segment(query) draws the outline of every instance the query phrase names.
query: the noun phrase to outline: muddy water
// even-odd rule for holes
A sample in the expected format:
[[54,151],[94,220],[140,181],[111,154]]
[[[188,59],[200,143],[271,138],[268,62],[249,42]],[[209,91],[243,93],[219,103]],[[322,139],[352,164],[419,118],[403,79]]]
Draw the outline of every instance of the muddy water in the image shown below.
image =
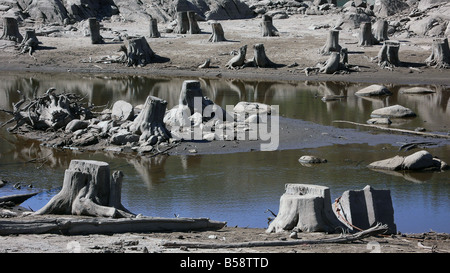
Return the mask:
[[[450,232],[450,181],[448,173],[408,173],[396,175],[376,172],[366,168],[367,163],[396,155],[399,147],[386,144],[373,146],[365,144],[334,145],[310,149],[213,155],[163,156],[151,159],[117,157],[112,154],[60,151],[39,146],[36,142],[24,140],[8,133],[3,128],[0,132],[0,178],[11,181],[0,190],[0,195],[4,195],[37,191],[42,192],[22,205],[37,210],[58,192],[66,169],[71,159],[93,159],[109,162],[112,170],[122,170],[125,174],[122,197],[124,205],[133,212],[151,216],[172,217],[207,217],[228,222],[229,226],[266,227],[270,213],[264,213],[268,209],[277,212],[285,183],[317,184],[330,187],[333,200],[349,189],[361,189],[366,185],[391,190],[398,230],[405,232],[422,232],[431,229],[442,232]],[[280,105],[281,115],[292,118],[302,119],[330,126],[333,120],[342,119],[365,123],[373,109],[397,103],[410,108],[418,114],[417,118],[395,123],[393,127],[413,129],[422,126],[429,131],[447,132],[450,125],[449,89],[439,86],[432,86],[438,93],[422,96],[414,96],[399,94],[403,86],[389,86],[395,95],[381,100],[368,100],[355,97],[354,92],[367,85],[355,85],[336,83],[279,83],[214,80],[201,80],[204,93],[217,103],[223,106],[246,100]],[[176,104],[183,79],[155,79],[140,77],[104,77],[69,75],[43,75],[37,74],[15,75],[1,74],[0,79],[0,108],[10,108],[11,103],[19,100],[16,90],[22,90],[30,96],[36,87],[39,94],[53,86],[62,91],[84,94],[90,103],[101,105],[124,99],[135,105],[143,103],[148,95],[154,95],[167,100],[170,107]],[[328,163],[312,167],[302,166],[297,160],[303,154],[312,154],[327,158]],[[427,149],[445,161],[450,163],[450,146],[446,145]],[[324,102],[320,99],[327,94],[345,95],[342,99],[331,102]],[[5,121],[8,117],[0,112],[0,121]],[[21,188],[17,189],[12,186],[19,181]]]

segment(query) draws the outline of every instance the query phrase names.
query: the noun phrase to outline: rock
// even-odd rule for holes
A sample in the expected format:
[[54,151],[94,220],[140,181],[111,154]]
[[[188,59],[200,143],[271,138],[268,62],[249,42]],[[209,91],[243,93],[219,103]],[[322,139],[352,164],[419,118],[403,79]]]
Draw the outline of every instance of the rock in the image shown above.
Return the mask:
[[65,133],[74,132],[78,130],[87,128],[89,126],[89,122],[87,121],[83,121],[78,119],[74,119],[68,123],[65,128]]
[[422,87],[411,87],[413,88],[403,89],[399,92],[402,94],[426,94],[435,93],[435,91],[428,88]]
[[134,110],[133,106],[129,103],[125,101],[121,100],[115,102],[112,108],[111,118],[114,120],[123,121],[127,120],[131,120],[134,116]]
[[404,107],[400,105],[393,105],[395,106],[391,106],[378,109],[374,110],[371,114],[371,117],[375,118],[377,117],[398,118],[415,117],[416,115],[413,111],[408,108]]
[[212,141],[215,140],[215,133],[208,133],[204,135],[203,134],[203,139],[208,141]]
[[398,13],[409,8],[409,5],[403,0],[377,0],[375,2],[373,11],[377,17],[385,17],[393,15]]
[[436,170],[434,171],[445,170],[449,168],[447,163],[437,158],[432,156],[428,151],[422,150],[405,157],[396,155],[398,156],[378,161],[373,162],[366,167],[374,169],[393,171],[408,170],[422,171],[427,170]]
[[402,166],[403,169],[408,170],[418,170],[423,169],[435,167],[434,166],[433,156],[428,152],[424,150],[423,150],[421,151],[420,151],[405,157]]
[[364,88],[356,92],[355,95],[360,96],[387,96],[392,95],[392,92],[389,91],[388,88],[382,85],[379,85],[375,84]]
[[314,156],[310,155],[303,155],[305,156],[301,156],[298,161],[301,163],[308,164],[326,163],[327,161],[328,160],[324,159]]
[[239,19],[243,19],[250,18],[254,17],[255,13],[243,2],[239,0],[220,0],[216,1],[213,1],[210,6],[210,10],[205,13],[206,20],[218,20]]
[[274,109],[270,106],[266,104],[254,102],[249,102],[241,101],[234,107],[233,111],[240,114],[244,113],[253,114],[263,114],[268,113],[266,114],[271,114]]
[[401,170],[404,159],[404,157],[400,156],[395,156],[395,157],[373,162],[368,165],[368,168],[385,170],[396,171]]
[[367,124],[384,125],[388,125],[392,123],[392,121],[388,118],[372,118],[366,121]]
[[139,140],[139,135],[132,134],[132,133],[125,129],[121,129],[115,134],[111,136],[110,141],[111,144],[119,145],[123,145],[130,142],[131,143],[140,141]]

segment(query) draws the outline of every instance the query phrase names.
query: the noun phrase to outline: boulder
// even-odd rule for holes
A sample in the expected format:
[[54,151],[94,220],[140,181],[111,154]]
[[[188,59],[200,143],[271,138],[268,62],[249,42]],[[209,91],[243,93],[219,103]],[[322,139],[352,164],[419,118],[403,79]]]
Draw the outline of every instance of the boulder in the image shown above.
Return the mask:
[[129,143],[138,142],[140,137],[139,135],[133,134],[127,130],[125,129],[121,129],[116,133],[111,136],[110,141],[111,144],[119,145],[123,145]]
[[400,105],[392,105],[394,106],[390,106],[374,110],[371,114],[371,117],[375,118],[378,117],[396,118],[400,118],[415,117],[416,115],[411,109],[404,107]]
[[429,152],[423,150],[412,154],[405,157],[396,155],[398,156],[378,161],[372,163],[367,166],[368,168],[375,169],[393,171],[407,170],[424,171],[440,171],[448,169],[450,167],[445,162],[437,158],[432,156]]
[[76,119],[74,119],[68,123],[65,128],[65,133],[74,132],[78,130],[87,128],[89,124],[89,122],[87,121]]
[[301,156],[298,160],[300,163],[309,164],[325,163],[328,161],[325,159],[310,155],[303,155],[305,156]]
[[112,108],[111,118],[114,120],[120,121],[131,120],[134,116],[134,110],[133,106],[129,103],[125,101],[121,100],[115,102]]
[[210,10],[205,13],[206,20],[222,20],[235,19],[239,19],[254,18],[255,14],[245,3],[239,0],[219,0],[217,1],[212,1],[210,6]]
[[426,94],[435,93],[435,91],[425,87],[411,87],[413,88],[403,89],[400,92],[400,93],[405,94]]
[[388,90],[388,88],[382,85],[379,85],[375,84],[364,88],[356,92],[355,95],[360,96],[388,96],[393,94]]
[[409,8],[409,5],[403,0],[376,0],[375,2],[373,11],[377,17],[385,17],[393,15],[405,10]]
[[401,170],[404,159],[404,157],[402,156],[398,156],[397,154],[397,156],[390,158],[378,161],[373,162],[368,165],[368,168],[385,170],[396,171]]

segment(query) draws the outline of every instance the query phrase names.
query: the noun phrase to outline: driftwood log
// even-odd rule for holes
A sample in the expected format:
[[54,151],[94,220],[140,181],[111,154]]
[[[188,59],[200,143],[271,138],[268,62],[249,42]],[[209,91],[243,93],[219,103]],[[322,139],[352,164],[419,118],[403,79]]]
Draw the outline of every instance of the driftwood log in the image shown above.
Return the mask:
[[189,29],[189,20],[187,11],[179,11],[181,12],[177,12],[177,26],[176,33],[180,34],[184,34],[188,33]]
[[4,17],[3,20],[3,33],[0,39],[14,41],[18,43],[22,42],[23,38],[24,37],[19,33],[18,23],[16,19],[12,17]]
[[277,29],[273,24],[273,18],[269,15],[263,15],[262,17],[261,28],[262,36],[265,37],[279,36],[279,33]]
[[400,44],[399,42],[387,40],[388,41],[384,41],[383,45],[378,54],[378,65],[382,67],[383,68],[389,67],[389,68],[401,66],[401,63],[399,59],[399,52]]
[[200,34],[201,32],[201,31],[198,24],[196,17],[196,12],[192,11],[188,11],[187,13],[189,24],[189,28],[187,32],[190,34]]
[[129,66],[144,66],[147,64],[151,63],[153,58],[155,57],[155,53],[153,52],[144,36],[143,37],[127,40],[126,45],[121,46],[120,50],[123,51],[124,54],[121,59],[121,62],[125,63]]
[[325,55],[331,54],[331,52],[340,52],[342,47],[339,44],[339,31],[334,29],[331,29],[328,34],[326,43],[325,44],[319,51],[320,54]]
[[431,54],[425,61],[425,62],[427,66],[431,66],[435,68],[450,68],[450,51],[449,47],[448,38],[434,38],[432,44],[432,50]]
[[376,41],[372,33],[372,26],[371,22],[364,22],[360,24],[359,40],[358,45],[361,46],[371,46],[375,44],[377,42]]
[[238,54],[239,55],[234,56],[230,61],[229,60],[225,66],[230,69],[235,69],[243,67],[245,65],[245,61],[247,49],[247,45],[243,45],[245,46],[240,47]]
[[379,19],[373,26],[373,36],[376,42],[379,43],[383,42],[384,41],[389,40],[388,35],[388,23],[387,21],[383,19]]
[[211,42],[217,42],[226,41],[226,40],[222,26],[220,23],[215,22],[211,24],[212,29],[212,33],[208,41]]
[[160,36],[160,32],[158,31],[157,20],[158,19],[151,18],[150,21],[149,27],[150,35],[149,33],[150,38],[159,38]]
[[266,55],[264,45],[262,44],[256,44],[253,46],[254,50],[254,56],[251,62],[257,67],[265,68],[268,67],[274,67],[277,65],[269,59]]
[[96,18],[88,18],[89,26],[91,41],[92,44],[103,44],[104,42],[103,38],[100,34],[100,25]]
[[134,215],[121,205],[121,190],[123,175],[121,171],[115,171],[111,178],[110,173],[110,169],[108,164],[104,162],[89,160],[72,160],[69,167],[65,172],[64,181],[61,191],[56,195],[42,208],[34,213],[37,215],[49,214],[70,215],[85,215],[89,216],[118,218],[127,217],[133,217]]

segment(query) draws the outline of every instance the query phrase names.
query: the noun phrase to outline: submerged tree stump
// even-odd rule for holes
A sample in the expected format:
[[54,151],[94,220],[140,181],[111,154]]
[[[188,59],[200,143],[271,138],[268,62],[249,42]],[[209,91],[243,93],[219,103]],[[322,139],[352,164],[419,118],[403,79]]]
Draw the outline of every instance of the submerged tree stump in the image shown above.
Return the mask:
[[181,12],[177,12],[177,31],[175,31],[179,34],[185,34],[188,32],[189,28],[189,22],[188,13],[185,11],[179,11]]
[[89,18],[88,20],[89,22],[89,26],[91,41],[92,44],[103,44],[104,42],[103,38],[100,34],[100,25],[96,18]]
[[341,47],[339,44],[339,31],[334,29],[332,29],[331,31],[330,29],[327,39],[326,44],[320,49],[319,53],[323,55],[327,55],[331,53],[332,52],[339,52],[341,51]]
[[17,20],[15,18],[11,17],[4,17],[3,20],[3,33],[0,39],[13,41],[18,43],[22,42],[23,38],[19,31],[18,24]]
[[192,11],[188,11],[187,14],[189,23],[189,27],[188,32],[190,34],[200,34],[201,32],[201,31],[198,24],[196,17],[196,12]]
[[399,59],[399,53],[400,43],[395,41],[388,41],[390,40],[383,42],[383,45],[378,54],[378,65],[382,67],[383,68],[387,67],[391,68],[393,67],[397,67],[401,65],[401,63]]
[[151,19],[150,20],[150,24],[149,28],[150,32],[150,38],[159,38],[160,36],[160,32],[158,31],[157,20],[153,18]]
[[386,20],[382,19],[380,19],[374,24],[373,35],[374,38],[377,43],[380,43],[384,41],[389,40],[388,35],[388,23]]
[[171,136],[170,132],[167,130],[163,121],[166,110],[167,105],[166,101],[156,97],[152,96],[148,96],[142,110],[129,127],[129,131],[135,134],[140,135],[139,141],[142,143],[148,141],[153,144],[157,141],[169,140]]
[[34,213],[38,215],[47,214],[78,215],[82,215],[118,218],[135,216],[129,211],[121,204],[121,188],[123,175],[121,171],[115,171],[111,178],[110,173],[110,169],[108,164],[104,162],[89,160],[72,160],[69,167],[65,172],[63,186],[60,192],[56,195],[42,208]]
[[262,36],[264,37],[279,36],[279,33],[276,27],[274,27],[273,23],[273,19],[271,16],[267,15],[263,15],[262,18],[261,28],[262,30]]
[[245,59],[247,50],[247,45],[243,45],[239,50],[238,55],[234,56],[230,61],[229,60],[225,66],[230,69],[234,69],[242,67],[245,63]]
[[370,22],[362,22],[360,26],[359,39],[359,43],[358,41],[359,46],[371,46],[375,44],[375,39],[372,33],[372,26]]
[[226,40],[222,26],[220,23],[219,23],[216,22],[211,24],[212,29],[212,33],[208,41],[211,42],[217,42],[226,41]]
[[126,45],[121,47],[121,49],[124,53],[122,60],[128,66],[144,66],[147,64],[151,63],[153,57],[155,57],[155,53],[153,52],[144,36],[143,37],[127,40]]
[[266,55],[264,45],[262,44],[256,44],[253,46],[254,50],[254,56],[252,61],[256,67],[263,67],[261,68],[270,67],[274,67],[276,64],[269,59]]
[[427,66],[431,66],[437,68],[450,68],[450,51],[448,42],[448,38],[435,38],[437,39],[433,39],[431,55],[425,60],[425,62]]

